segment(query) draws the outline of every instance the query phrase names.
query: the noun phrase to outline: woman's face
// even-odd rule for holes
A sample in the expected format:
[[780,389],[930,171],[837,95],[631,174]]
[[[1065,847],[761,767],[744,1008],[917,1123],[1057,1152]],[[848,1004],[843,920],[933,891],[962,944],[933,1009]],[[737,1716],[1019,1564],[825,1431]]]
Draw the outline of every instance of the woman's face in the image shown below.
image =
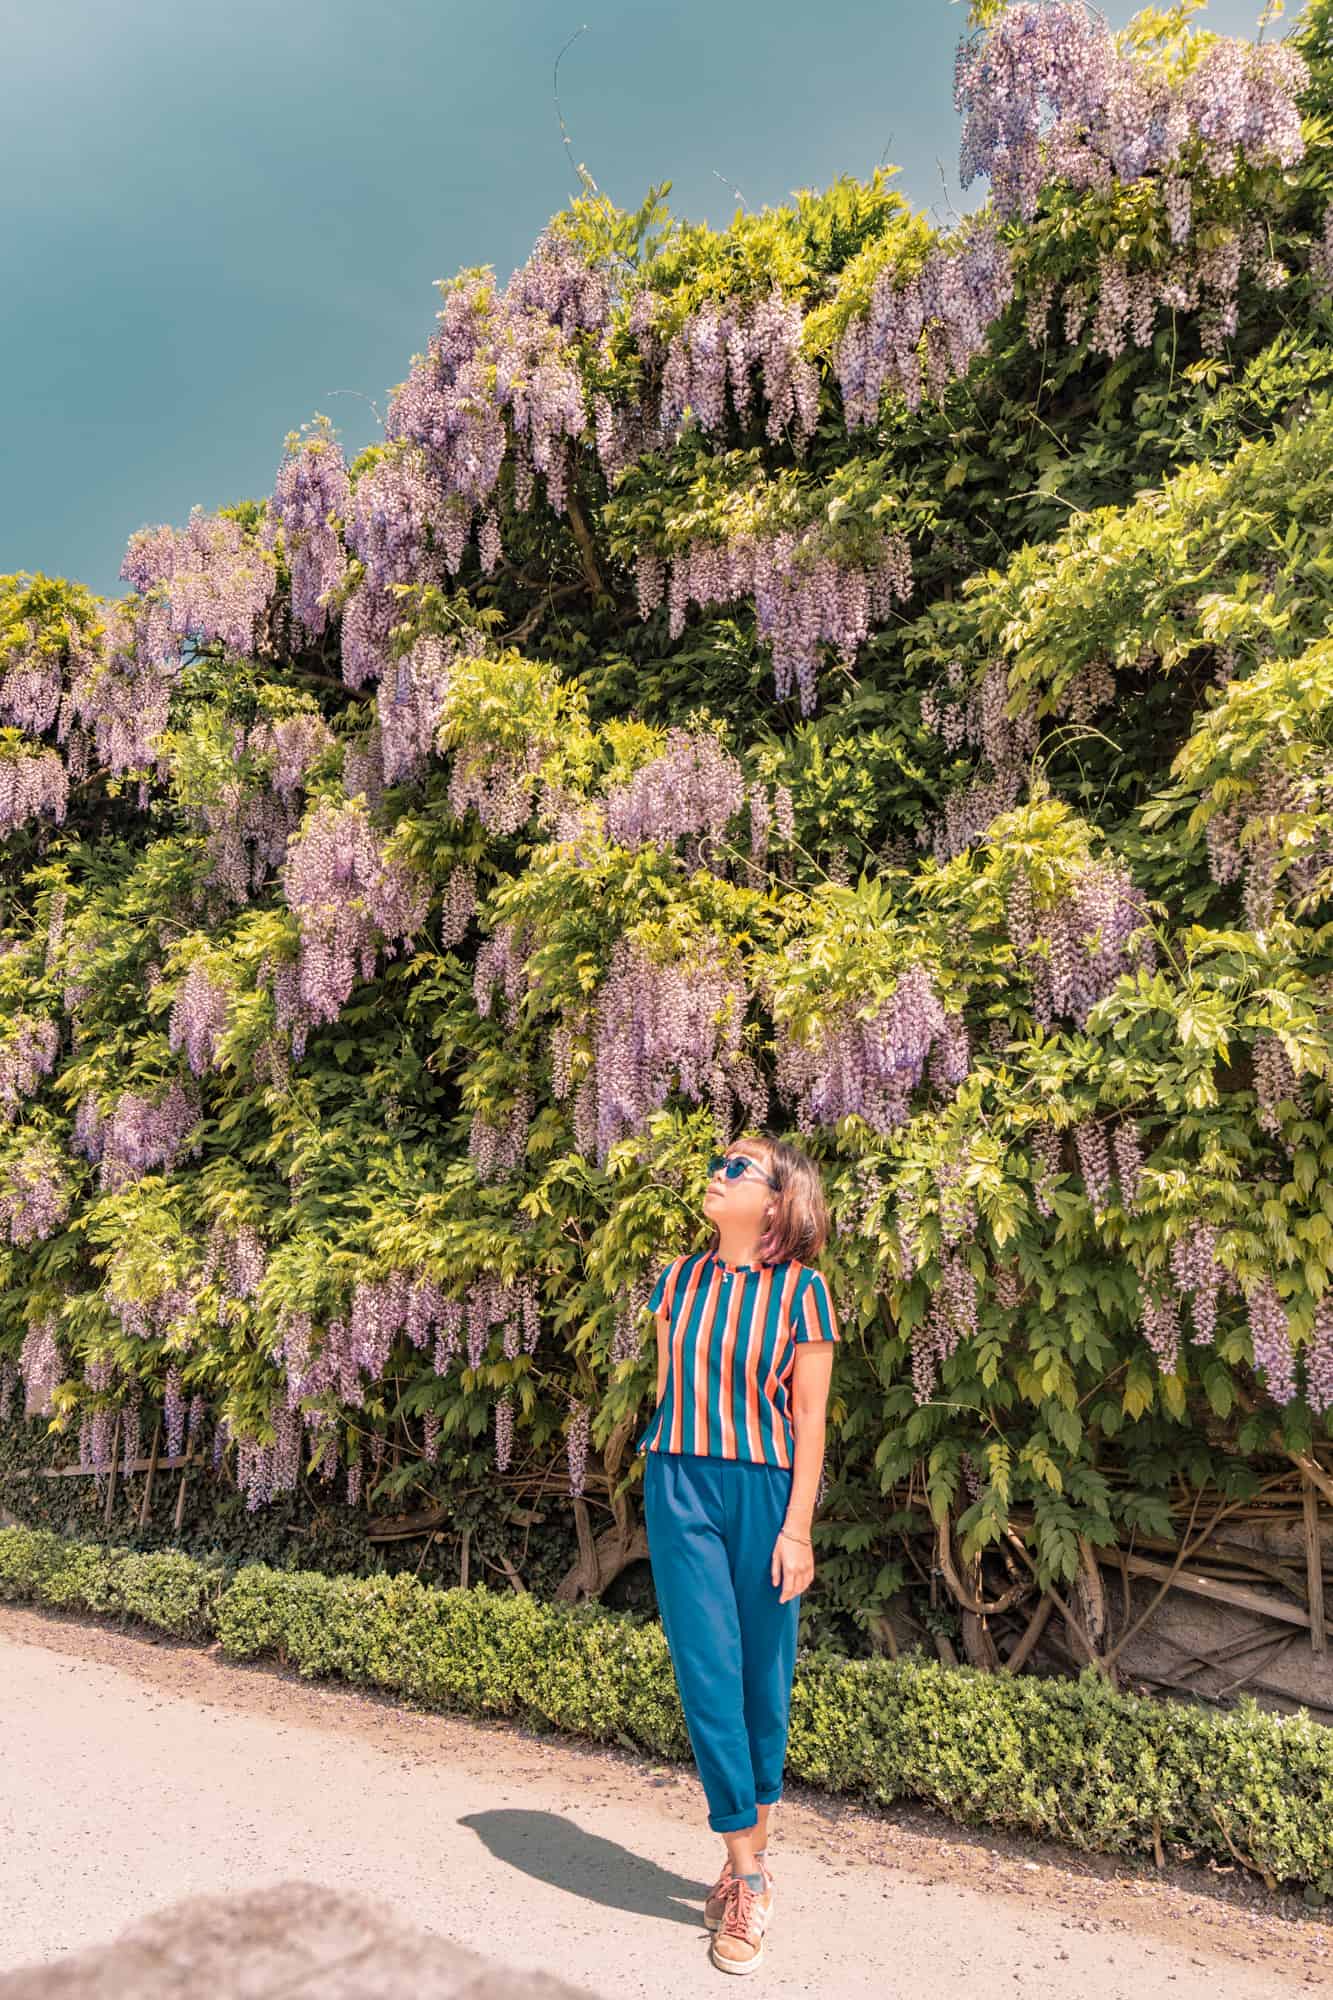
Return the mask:
[[774,1198],[774,1192],[760,1175],[773,1172],[767,1149],[758,1144],[738,1141],[723,1155],[727,1159],[742,1157],[753,1163],[736,1179],[728,1179],[722,1167],[710,1177],[703,1201],[703,1211],[712,1223],[725,1226],[737,1236],[760,1236],[764,1233],[766,1212]]

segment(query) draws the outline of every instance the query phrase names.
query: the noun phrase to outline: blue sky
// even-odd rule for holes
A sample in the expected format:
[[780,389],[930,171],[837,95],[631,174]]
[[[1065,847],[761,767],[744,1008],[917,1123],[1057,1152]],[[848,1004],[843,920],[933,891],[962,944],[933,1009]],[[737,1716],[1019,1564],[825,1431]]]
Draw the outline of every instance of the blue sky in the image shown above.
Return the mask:
[[[9,250],[0,338],[7,476],[0,486],[0,571],[43,570],[119,596],[119,563],[132,530],[270,491],[286,433],[322,410],[338,425],[348,456],[379,435],[388,393],[429,339],[439,301],[433,282],[468,264],[492,263],[503,280],[575,187],[552,101],[552,66],[564,42],[586,23],[560,67],[560,98],[575,157],[626,208],[669,177],[675,213],[725,224],[740,193],[751,210],[885,160],[901,167],[900,189],[941,221],[976,204],[985,187],[959,192],[951,62],[967,9],[948,0],[828,0],[816,7],[749,0],[472,0],[230,0],[218,7],[163,0],[52,0],[10,14],[0,75],[0,233]],[[1253,34],[1263,0],[1213,0],[1200,21],[1223,32]],[[1135,10],[1108,0],[1103,12],[1117,26]]]

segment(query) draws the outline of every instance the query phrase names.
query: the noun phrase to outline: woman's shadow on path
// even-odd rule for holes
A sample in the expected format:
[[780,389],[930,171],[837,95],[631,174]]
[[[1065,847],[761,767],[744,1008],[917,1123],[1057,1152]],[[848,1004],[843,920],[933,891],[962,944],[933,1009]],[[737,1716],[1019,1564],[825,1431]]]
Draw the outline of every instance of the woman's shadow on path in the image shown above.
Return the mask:
[[[711,1885],[666,1869],[629,1852],[621,1844],[590,1833],[562,1814],[514,1808],[489,1810],[461,1815],[456,1824],[473,1829],[494,1857],[533,1877],[603,1906],[703,1930],[702,1904]],[[687,1900],[697,1907],[682,1907]]]

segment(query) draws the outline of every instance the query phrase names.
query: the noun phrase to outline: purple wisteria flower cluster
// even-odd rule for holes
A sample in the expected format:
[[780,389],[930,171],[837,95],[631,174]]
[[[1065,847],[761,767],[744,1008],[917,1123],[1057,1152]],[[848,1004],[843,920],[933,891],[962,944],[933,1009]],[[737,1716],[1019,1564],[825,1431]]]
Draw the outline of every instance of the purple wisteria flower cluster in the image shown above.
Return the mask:
[[276,565],[270,552],[248,537],[237,520],[223,515],[208,515],[196,504],[183,531],[165,525],[137,530],[131,537],[119,573],[140,596],[135,606],[135,645],[138,658],[163,664],[175,663],[186,640],[201,645],[220,643],[228,650],[247,658],[263,648],[266,619],[276,590]]
[[571,1414],[566,1439],[570,1494],[578,1496],[583,1494],[585,1486],[589,1444],[591,1412],[586,1402],[576,1398],[571,1402]]
[[12,1124],[23,1101],[31,1096],[38,1087],[40,1078],[52,1074],[60,1039],[58,1024],[46,1017],[20,1013],[11,1017],[8,1034],[0,1048],[0,1122]]
[[428,633],[419,637],[409,651],[396,660],[381,678],[377,691],[377,715],[380,727],[380,755],[385,782],[392,783],[419,776],[426,769],[436,747],[436,733],[445,709],[453,661],[464,653],[480,654],[485,643],[481,635],[446,637]]
[[1188,166],[1214,176],[1234,174],[1242,163],[1292,165],[1304,151],[1297,100],[1308,80],[1307,65],[1290,46],[1219,37],[1181,75],[1173,75],[1160,59],[1117,44],[1103,20],[1076,0],[1019,0],[982,33],[960,43],[955,60],[954,102],[964,118],[959,173],[965,189],[977,175],[989,176],[993,203],[1000,215],[1034,219],[1042,186],[1055,180],[1076,189],[1100,189]]
[[1255,1368],[1264,1373],[1266,1391],[1271,1401],[1281,1406],[1291,1403],[1298,1394],[1293,1346],[1287,1313],[1272,1277],[1265,1277],[1246,1288],[1246,1294]]
[[1231,1275],[1217,1259],[1217,1227],[1196,1217],[1186,1233],[1172,1243],[1169,1255],[1170,1267],[1180,1295],[1190,1294],[1194,1344],[1207,1344],[1215,1336],[1218,1297],[1221,1290],[1231,1288]]
[[491,1182],[513,1174],[520,1168],[524,1159],[536,1100],[530,1086],[524,1083],[514,1093],[508,1117],[504,1124],[493,1124],[480,1112],[474,1113],[469,1134],[469,1153],[480,1181]]
[[793,1035],[778,1023],[775,1081],[782,1096],[794,1106],[799,1131],[807,1135],[852,1116],[861,1118],[877,1133],[888,1134],[909,1119],[911,1095],[926,1078],[928,1062],[937,1056],[931,1079],[950,1090],[968,1075],[970,1056],[967,1029],[961,1017],[946,1011],[927,968],[917,963],[903,970],[890,996],[868,1015],[860,1004],[848,1004],[809,1039]]
[[320,715],[306,709],[291,715],[232,728],[232,759],[236,769],[213,788],[182,802],[188,819],[205,831],[209,868],[203,886],[221,892],[232,904],[243,905],[266,887],[286,856],[288,842],[301,823],[301,791],[310,768],[336,741]]
[[753,415],[756,372],[762,385],[766,435],[773,445],[789,435],[797,452],[805,450],[818,420],[819,382],[817,369],[803,352],[804,321],[799,302],[774,287],[765,296],[751,300],[738,297],[706,301],[666,338],[655,326],[663,307],[652,294],[641,295],[632,324],[650,383],[650,428],[662,442],[678,442],[688,416],[705,432],[718,433],[726,424],[728,394],[737,421],[746,425]]
[[1175,1374],[1179,1364],[1180,1325],[1179,1297],[1166,1288],[1150,1288],[1146,1285],[1141,1289],[1140,1312],[1140,1329],[1163,1374]]
[[173,1051],[184,1050],[189,1068],[196,1078],[203,1076],[215,1063],[218,1047],[226,1026],[231,994],[226,985],[214,980],[204,962],[196,959],[178,986],[169,1014],[168,1031],[169,1045]]
[[1260,1032],[1255,1036],[1252,1048],[1252,1066],[1257,1105],[1257,1123],[1272,1138],[1280,1138],[1282,1133],[1281,1105],[1290,1102],[1300,1113],[1306,1110],[1302,1086],[1280,1037],[1270,1032]]
[[31,752],[23,748],[0,756],[0,838],[5,838],[28,821],[42,816],[63,824],[68,808],[70,774],[64,761],[55,750],[43,747]]
[[918,1404],[926,1402],[933,1393],[940,1368],[962,1342],[976,1337],[978,1318],[977,1282],[964,1256],[953,1250],[940,1256],[940,1279],[933,1289],[925,1316],[913,1329],[911,1337],[911,1365],[914,1399]]
[[355,690],[389,670],[391,632],[403,615],[393,585],[442,585],[446,578],[445,551],[437,535],[445,513],[446,497],[442,480],[419,444],[400,442],[383,448],[382,455],[359,477],[354,490],[346,533],[348,546],[364,566],[364,580],[346,603],[341,626],[342,679]]
[[944,688],[928,688],[921,697],[921,723],[930,734],[939,736],[950,753],[968,744],[989,763],[990,775],[978,775],[946,795],[942,813],[922,823],[915,836],[918,847],[928,847],[938,860],[949,861],[982,837],[998,814],[1012,810],[1022,794],[1029,761],[1037,745],[1038,731],[1035,705],[1030,699],[1014,717],[1007,715],[1008,677],[1003,661],[991,660],[977,682],[963,690],[964,668],[956,658],[946,665]]
[[13,1244],[24,1248],[50,1237],[69,1215],[75,1190],[65,1169],[63,1155],[51,1137],[42,1134],[25,1138],[23,1145],[7,1153],[0,1174],[0,1232]]
[[841,559],[821,525],[814,523],[803,529],[741,534],[725,541],[698,539],[667,561],[651,553],[640,554],[637,567],[639,610],[646,618],[667,595],[670,637],[680,637],[691,601],[706,610],[753,596],[759,636],[772,647],[776,699],[783,700],[798,689],[802,715],[812,714],[816,704],[816,675],[821,649],[828,645],[849,670],[873,623],[886,619],[895,601],[906,601],[913,587],[910,552],[904,538],[894,530],[878,536],[876,552],[866,560]]
[[[1304,151],[1297,100],[1309,77],[1303,59],[1290,46],[1219,37],[1181,75],[1172,75],[1160,58],[1116,46],[1104,22],[1076,1],[1022,0],[980,36],[960,44],[955,67],[955,104],[965,115],[960,162],[962,185],[986,173],[998,215],[1033,220],[1044,186],[1101,192],[1157,176],[1170,243],[1182,247],[1191,235],[1194,177],[1229,177],[1243,166],[1292,165]],[[1201,313],[1201,338],[1206,351],[1217,351],[1236,328],[1236,287],[1243,268],[1266,290],[1281,288],[1291,275],[1272,255],[1263,218],[1252,215],[1241,229],[1211,233],[1207,248],[1134,271],[1110,249],[1098,253],[1096,280],[1077,278],[1063,290],[1064,338],[1076,342],[1096,298],[1089,345],[1109,357],[1151,341],[1158,307]],[[1056,287],[1046,279],[1028,295],[1027,336],[1036,345],[1043,341]]]
[[254,1297],[264,1276],[266,1265],[266,1253],[262,1237],[252,1225],[242,1224],[233,1229],[216,1221],[210,1228],[205,1242],[200,1281],[206,1285],[219,1278],[226,1298],[242,1300]]
[[18,1367],[25,1391],[24,1415],[28,1417],[49,1414],[52,1408],[52,1390],[65,1379],[66,1369],[58,1341],[55,1315],[48,1313],[28,1326],[19,1356]]
[[298,1008],[297,1034],[305,1022],[334,1022],[358,981],[374,978],[380,942],[392,957],[399,941],[411,938],[423,925],[429,902],[428,884],[411,867],[385,859],[384,842],[355,803],[323,800],[290,844],[283,870],[283,893],[300,926],[300,951],[294,971],[295,993],[290,990],[292,967],[277,968],[273,975],[275,998],[287,1019]]
[[967,223],[954,241],[933,244],[920,264],[904,278],[896,264],[886,264],[875,277],[866,309],[848,321],[831,358],[842,396],[847,431],[875,424],[887,390],[901,397],[908,410],[918,410],[924,398],[940,399],[951,380],[962,377],[985,347],[992,327],[1009,305],[1015,290],[1011,256],[991,221]]
[[[0,725],[16,728],[36,737],[55,729],[65,696],[60,656],[52,649],[42,649],[35,621],[27,618],[20,623],[20,636],[12,640],[0,664]],[[86,657],[87,651],[80,633],[70,643]]]
[[723,836],[730,821],[740,813],[746,795],[742,767],[716,736],[675,727],[667,731],[667,746],[662,754],[640,767],[628,782],[609,791],[605,803],[605,826],[608,836],[622,846],[635,847],[648,843],[667,845],[692,836],[698,849],[705,837],[715,842]]
[[1293,908],[1297,913],[1329,895],[1333,873],[1333,838],[1328,831],[1328,817],[1333,808],[1333,773],[1320,762],[1300,771],[1283,764],[1275,753],[1261,757],[1249,794],[1212,813],[1204,832],[1211,874],[1220,886],[1241,879],[1244,916],[1249,928],[1262,931],[1275,916],[1284,884],[1290,888]]
[[[1129,870],[1113,860],[1091,862],[1074,872],[1064,891],[1048,909],[1037,911],[1029,879],[1022,872],[1013,878],[1006,897],[1006,921],[1010,940],[1031,982],[1033,1014],[1043,1027],[1050,1027],[1059,1013],[1083,1028],[1094,1004],[1111,992],[1120,976],[1138,970],[1152,971],[1156,963],[1156,946]],[[1035,948],[1040,937],[1049,947],[1045,955]]]
[[502,998],[504,1024],[511,1028],[517,1023],[518,1009],[528,984],[527,956],[530,940],[524,928],[513,923],[500,924],[479,946],[474,964],[473,981],[474,1002],[480,1017],[489,1019],[497,990]]
[[116,602],[105,607],[101,638],[96,649],[83,649],[72,662],[68,703],[57,729],[59,741],[67,744],[66,765],[71,785],[86,777],[92,757],[112,776],[161,767],[154,745],[168,723],[171,688],[180,664],[161,657],[171,651],[167,638],[141,645],[136,636],[136,625],[161,615],[161,606]]
[[748,998],[742,977],[717,943],[701,937],[675,962],[660,962],[623,934],[613,945],[611,964],[597,996],[592,1032],[593,1064],[574,1092],[573,1133],[578,1150],[604,1165],[615,1141],[642,1130],[674,1089],[698,1103],[708,1100],[724,1121],[731,1108],[733,1088],[755,1121],[767,1111],[757,1073],[743,1058],[740,1037]]
[[502,554],[494,497],[506,457],[512,458],[515,501],[522,511],[530,502],[535,474],[543,475],[548,500],[557,513],[565,510],[572,446],[588,429],[588,410],[579,358],[580,341],[602,333],[609,319],[611,295],[608,279],[549,231],[501,291],[488,270],[463,273],[447,287],[437,329],[391,401],[385,426],[388,439],[406,439],[419,446],[437,499],[433,512],[445,564],[456,573],[475,521],[486,567],[492,569]]
[[[109,1115],[102,1112],[94,1093],[89,1092],[80,1100],[71,1137],[72,1149],[99,1166],[99,1186],[104,1190],[114,1190],[157,1168],[170,1172],[179,1158],[186,1139],[200,1121],[201,1107],[197,1096],[175,1079],[162,1097],[155,1099],[127,1089],[119,1094]],[[203,1151],[201,1137],[192,1148],[195,1158]]]
[[290,433],[260,534],[263,546],[272,549],[280,536],[291,576],[291,607],[299,638],[311,643],[321,638],[331,619],[329,599],[341,589],[347,573],[347,558],[339,531],[350,515],[351,484],[341,447],[333,436],[327,419],[319,419],[308,435]]
[[[342,1408],[364,1409],[368,1385],[384,1380],[394,1343],[401,1335],[420,1351],[433,1343],[432,1368],[443,1377],[465,1348],[466,1366],[475,1371],[481,1367],[493,1328],[501,1327],[504,1355],[533,1354],[540,1332],[537,1284],[532,1272],[505,1283],[489,1272],[471,1280],[461,1299],[449,1296],[425,1271],[393,1270],[382,1277],[357,1281],[347,1315],[330,1320],[315,1352],[315,1328],[309,1313],[283,1307],[272,1357],[283,1372],[284,1386],[268,1412],[274,1440],[233,1438],[224,1418],[214,1436],[214,1466],[230,1442],[237,1444],[238,1482],[252,1511],[294,1487],[300,1474],[302,1429],[312,1435],[314,1464],[329,1478],[337,1465],[337,1414],[327,1406],[330,1394]],[[497,1465],[507,1464],[506,1429],[512,1445],[512,1384],[497,1402]],[[361,1490],[363,1467],[359,1449],[348,1459],[348,1501],[355,1505]],[[433,1459],[440,1443],[440,1418],[433,1412],[423,1422],[426,1456]],[[375,1432],[368,1447],[372,1466],[377,1472],[386,1446],[383,1435]]]
[[455,749],[448,785],[449,810],[461,820],[471,807],[486,830],[500,837],[517,832],[533,816],[540,770],[551,753],[551,744],[535,733],[520,750],[484,741],[461,744]]
[[1306,1398],[1316,1415],[1326,1415],[1333,1407],[1333,1299],[1327,1292],[1316,1306],[1312,1331],[1303,1352]]

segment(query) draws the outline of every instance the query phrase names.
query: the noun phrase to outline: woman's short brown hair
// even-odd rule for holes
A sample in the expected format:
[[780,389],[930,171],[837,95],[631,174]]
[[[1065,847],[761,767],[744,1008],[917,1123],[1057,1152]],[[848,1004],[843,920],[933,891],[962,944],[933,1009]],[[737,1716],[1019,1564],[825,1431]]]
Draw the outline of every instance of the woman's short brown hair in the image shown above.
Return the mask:
[[[756,1252],[762,1264],[774,1264],[789,1260],[811,1264],[824,1249],[829,1231],[827,1204],[818,1167],[800,1148],[766,1133],[747,1133],[730,1142],[727,1151],[747,1145],[762,1149],[778,1188],[773,1198],[771,1219]],[[720,1238],[715,1224],[710,1248],[715,1254]]]

